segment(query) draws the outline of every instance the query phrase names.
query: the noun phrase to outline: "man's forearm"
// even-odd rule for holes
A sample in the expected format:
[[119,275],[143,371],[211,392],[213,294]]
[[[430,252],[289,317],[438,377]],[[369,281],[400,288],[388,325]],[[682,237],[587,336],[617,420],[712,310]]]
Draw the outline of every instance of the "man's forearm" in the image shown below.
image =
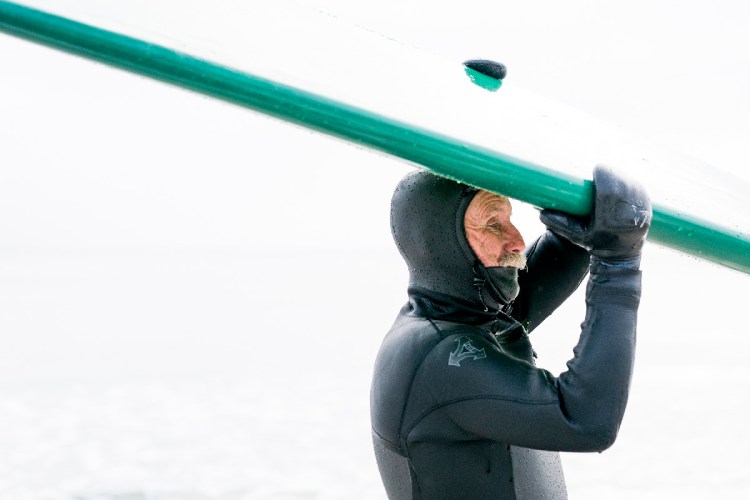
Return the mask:
[[520,294],[514,303],[512,315],[520,322],[527,326],[527,331],[533,330],[570,296],[579,286],[589,269],[589,252],[547,230],[527,251],[527,268],[519,274]]
[[608,266],[594,260],[586,296],[587,310],[579,342],[574,350],[574,358],[568,362],[568,370],[559,376],[558,383],[562,408],[574,424],[587,433],[602,440],[601,448],[609,446],[616,436],[627,402],[633,366],[636,336],[637,314],[640,299],[641,283],[641,272],[628,266]]

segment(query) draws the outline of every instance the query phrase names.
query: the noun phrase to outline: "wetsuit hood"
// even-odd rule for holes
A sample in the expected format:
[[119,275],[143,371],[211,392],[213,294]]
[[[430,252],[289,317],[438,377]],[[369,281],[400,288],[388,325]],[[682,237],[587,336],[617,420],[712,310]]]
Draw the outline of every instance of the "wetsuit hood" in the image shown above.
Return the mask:
[[394,193],[391,206],[391,226],[393,237],[409,269],[409,291],[410,304],[417,314],[428,317],[470,323],[480,323],[493,319],[518,293],[518,270],[511,268],[485,268],[470,247],[465,235],[464,220],[466,208],[479,190],[424,171],[410,173],[401,180]]

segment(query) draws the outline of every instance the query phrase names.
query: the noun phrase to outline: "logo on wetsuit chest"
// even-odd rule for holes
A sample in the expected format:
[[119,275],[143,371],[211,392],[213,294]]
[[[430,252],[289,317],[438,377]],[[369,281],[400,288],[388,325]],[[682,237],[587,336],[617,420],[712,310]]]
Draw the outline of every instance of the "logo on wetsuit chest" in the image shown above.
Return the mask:
[[468,337],[463,336],[456,339],[457,345],[458,343],[456,350],[450,353],[449,356],[448,365],[460,367],[460,362],[470,357],[473,360],[478,360],[486,357],[485,348],[480,349],[476,348]]

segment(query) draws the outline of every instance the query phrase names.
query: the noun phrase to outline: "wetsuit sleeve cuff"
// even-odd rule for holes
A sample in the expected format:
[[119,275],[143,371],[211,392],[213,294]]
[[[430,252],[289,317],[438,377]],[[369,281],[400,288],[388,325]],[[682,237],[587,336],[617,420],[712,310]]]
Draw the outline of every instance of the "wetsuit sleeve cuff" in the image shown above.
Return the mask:
[[606,272],[610,270],[639,270],[641,258],[639,254],[638,256],[626,259],[603,259],[593,256],[591,257],[590,264],[590,272],[595,273]]

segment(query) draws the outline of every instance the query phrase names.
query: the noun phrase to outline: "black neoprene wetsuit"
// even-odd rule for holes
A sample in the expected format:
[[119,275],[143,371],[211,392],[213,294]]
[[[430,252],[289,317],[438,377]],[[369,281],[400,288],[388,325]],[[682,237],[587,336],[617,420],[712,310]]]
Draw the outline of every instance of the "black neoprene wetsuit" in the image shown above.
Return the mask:
[[[371,419],[377,461],[389,499],[528,499],[567,498],[558,451],[602,451],[614,442],[626,405],[633,362],[637,311],[640,294],[640,271],[627,267],[612,267],[589,257],[589,253],[547,230],[527,251],[527,269],[519,273],[520,293],[510,308],[493,289],[464,236],[463,215],[476,190],[419,171],[405,178],[395,192],[392,204],[392,231],[410,272],[409,298],[383,342],[376,361],[371,394]],[[580,338],[566,372],[557,377],[536,366],[528,335],[577,288],[589,269],[591,273],[586,290],[587,311]]]

